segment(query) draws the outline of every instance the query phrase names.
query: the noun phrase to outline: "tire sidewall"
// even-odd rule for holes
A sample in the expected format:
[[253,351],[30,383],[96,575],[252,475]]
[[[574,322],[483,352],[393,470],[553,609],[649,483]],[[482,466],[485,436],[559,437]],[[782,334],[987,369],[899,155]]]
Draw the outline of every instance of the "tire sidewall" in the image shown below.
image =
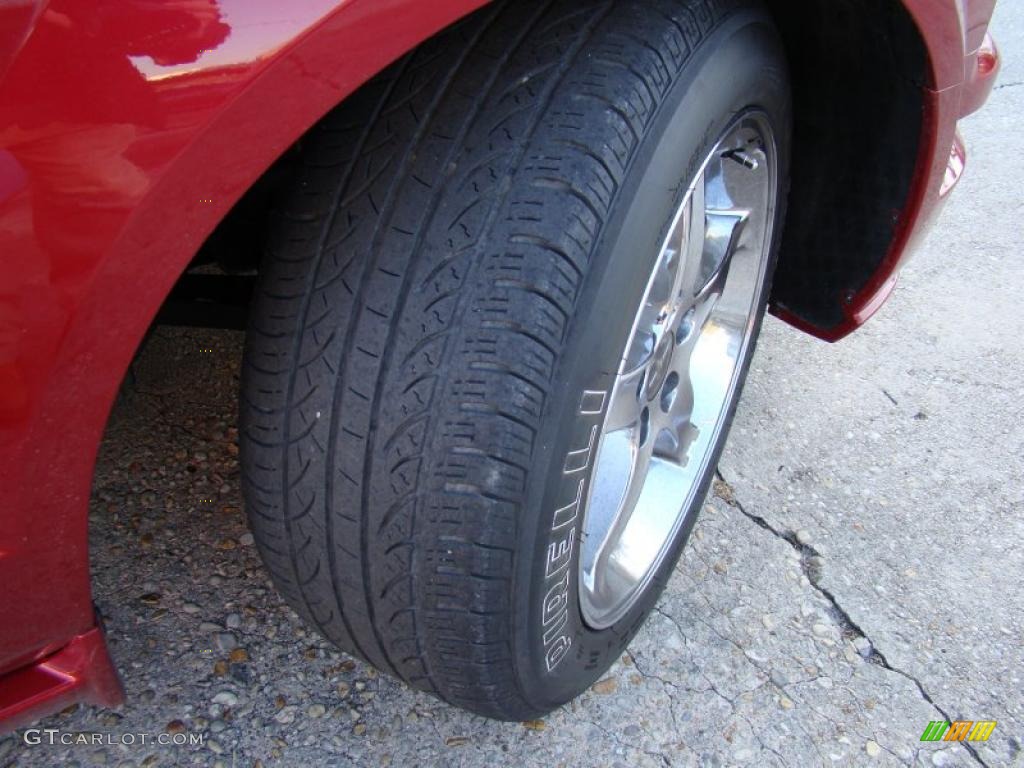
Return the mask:
[[780,213],[788,167],[789,97],[783,54],[770,20],[761,12],[745,11],[726,19],[703,40],[671,87],[633,157],[624,182],[593,253],[556,376],[554,395],[548,399],[532,475],[543,480],[532,484],[517,542],[513,628],[514,655],[521,693],[542,713],[584,691],[621,653],[659,597],[689,536],[714,474],[753,351],[754,338],[748,344],[731,404],[686,518],[653,580],[626,615],[611,627],[595,632],[583,622],[578,599],[578,562],[584,509],[604,411],[625,343],[672,216],[708,153],[737,114],[755,108],[765,114],[775,133],[779,186],[775,206],[771,253],[753,334],[759,331],[780,231]]

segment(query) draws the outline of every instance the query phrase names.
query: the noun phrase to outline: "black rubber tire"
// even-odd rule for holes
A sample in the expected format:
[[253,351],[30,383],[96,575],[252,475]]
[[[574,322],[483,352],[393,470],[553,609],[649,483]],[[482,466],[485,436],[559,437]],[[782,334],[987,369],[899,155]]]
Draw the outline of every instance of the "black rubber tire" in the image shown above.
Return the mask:
[[693,0],[516,2],[487,6],[415,50],[328,115],[304,140],[297,177],[275,213],[247,338],[241,400],[242,466],[249,519],[265,563],[286,600],[335,644],[420,689],[475,712],[503,719],[537,718],[583,691],[617,658],[655,603],[689,534],[694,514],[649,590],[621,622],[594,632],[580,619],[576,582],[580,518],[558,517],[590,467],[566,481],[566,458],[596,422],[586,392],[607,388],[664,233],[687,183],[733,115],[752,105],[764,111],[777,134],[780,177],[786,179],[790,96],[783,54],[770,19],[757,3]]

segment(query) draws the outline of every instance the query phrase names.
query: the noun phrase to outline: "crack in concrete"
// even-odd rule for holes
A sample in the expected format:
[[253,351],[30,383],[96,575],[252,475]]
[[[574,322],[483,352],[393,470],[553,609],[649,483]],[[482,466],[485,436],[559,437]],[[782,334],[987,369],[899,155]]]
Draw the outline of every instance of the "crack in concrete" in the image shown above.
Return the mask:
[[[826,599],[832,610],[832,616],[840,628],[844,637],[862,638],[869,643],[870,651],[866,656],[866,660],[905,678],[914,684],[923,700],[930,705],[948,722],[954,721],[927,691],[921,681],[908,672],[892,665],[867,634],[840,604],[835,594],[821,583],[821,566],[824,559],[813,546],[799,541],[795,531],[780,531],[763,517],[747,510],[737,498],[731,485],[725,480],[720,470],[716,470],[714,489],[715,495],[760,527],[794,548],[800,556],[800,565],[812,587]],[[989,767],[972,745],[965,741],[956,742],[964,747],[974,760],[985,768]]]
[[[675,683],[653,673],[646,672],[641,666],[637,657],[632,651],[627,650],[626,654],[632,662],[633,666],[641,677],[658,681],[665,687],[676,691],[677,687]],[[678,719],[674,704],[674,698],[670,694],[669,699],[669,713],[673,723],[674,732],[677,734],[680,730]],[[656,606],[655,611],[659,610]]]
[[[781,765],[788,768],[788,764],[781,753],[765,742],[749,717],[738,710],[736,699],[747,693],[751,693],[766,685],[770,685],[784,694],[763,669],[753,660],[746,653],[734,640],[719,633],[712,625],[702,621],[705,626],[722,640],[735,646],[749,663],[765,675],[759,684],[753,688],[742,691],[735,697],[731,698],[722,693],[707,674],[703,670],[698,668],[698,673],[709,687],[703,691],[709,690],[729,706],[731,713],[745,722],[754,738],[763,751],[770,752],[777,757]],[[677,684],[653,673],[647,673],[641,668],[638,658],[631,652],[627,651],[636,669],[643,677],[657,680],[667,687],[678,690]],[[677,619],[656,604],[653,611],[672,623],[685,643],[688,639]],[[673,707],[670,712],[677,727],[675,711]],[[814,744],[817,753],[824,758]]]
[[597,721],[587,718],[580,718],[585,722],[593,726],[600,731],[627,754],[631,750],[633,750],[641,752],[649,757],[658,759],[662,764],[669,768],[673,765],[671,758],[665,754],[659,751],[654,751],[623,742],[617,733],[609,729]]

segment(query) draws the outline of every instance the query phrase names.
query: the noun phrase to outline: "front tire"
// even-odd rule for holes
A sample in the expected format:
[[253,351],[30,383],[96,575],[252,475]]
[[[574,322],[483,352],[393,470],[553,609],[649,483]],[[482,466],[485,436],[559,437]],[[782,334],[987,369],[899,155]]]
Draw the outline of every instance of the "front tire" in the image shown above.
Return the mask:
[[[247,337],[241,404],[243,478],[249,518],[264,561],[285,599],[331,641],[412,685],[479,714],[505,719],[536,718],[581,693],[615,661],[658,599],[692,527],[716,466],[764,310],[788,165],[789,95],[783,55],[770,19],[756,2],[508,2],[488,6],[421,46],[334,110],[304,139],[299,173],[276,212]],[[588,607],[583,539],[599,514],[591,496],[613,391],[660,261],[693,183],[710,161],[737,148],[721,144],[744,119],[762,125],[771,146],[752,146],[773,169],[758,236],[732,246],[754,254],[760,277],[749,296],[749,315],[715,426],[672,525],[632,592],[606,612]],[[657,322],[682,339],[683,305]],[[649,403],[656,403],[668,375],[659,368]]]

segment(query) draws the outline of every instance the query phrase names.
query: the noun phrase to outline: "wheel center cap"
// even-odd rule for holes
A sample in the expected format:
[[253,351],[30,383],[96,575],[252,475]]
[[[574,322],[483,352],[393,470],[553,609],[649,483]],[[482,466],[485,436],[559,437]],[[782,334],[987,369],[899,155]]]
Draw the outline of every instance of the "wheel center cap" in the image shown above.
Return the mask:
[[675,346],[674,334],[668,333],[660,341],[648,370],[645,399],[650,402],[656,398],[669,372]]

